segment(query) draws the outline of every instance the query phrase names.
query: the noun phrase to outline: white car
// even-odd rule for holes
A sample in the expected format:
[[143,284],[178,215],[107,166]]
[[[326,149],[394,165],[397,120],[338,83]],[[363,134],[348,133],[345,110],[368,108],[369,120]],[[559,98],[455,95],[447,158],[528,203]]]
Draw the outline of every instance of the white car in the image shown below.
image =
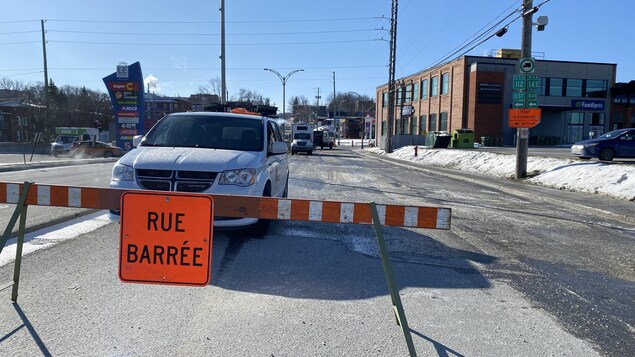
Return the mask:
[[[289,176],[288,157],[288,148],[274,119],[255,115],[211,112],[172,113],[161,119],[144,137],[136,136],[133,141],[135,148],[122,157],[113,167],[110,188],[189,192],[217,194],[282,197],[287,197]],[[261,236],[267,233],[270,221],[253,218],[214,217],[214,228],[226,229],[239,228],[249,228],[251,234]]]

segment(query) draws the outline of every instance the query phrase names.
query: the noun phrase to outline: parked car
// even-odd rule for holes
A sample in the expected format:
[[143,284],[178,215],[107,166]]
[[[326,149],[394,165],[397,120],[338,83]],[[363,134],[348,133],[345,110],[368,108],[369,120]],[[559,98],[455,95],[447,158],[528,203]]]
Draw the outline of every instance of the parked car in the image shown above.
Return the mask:
[[79,136],[75,135],[60,135],[56,137],[55,141],[51,143],[51,154],[55,156],[61,155],[65,155],[69,154],[71,148],[74,143],[79,140]]
[[124,153],[122,148],[104,142],[98,141],[77,141],[72,144],[70,151],[70,155],[74,157],[104,157],[106,158],[123,156]]
[[[271,118],[255,115],[209,112],[189,112],[170,114],[161,119],[144,137],[135,136],[133,140],[134,148],[120,159],[113,168],[110,188],[192,192],[201,193],[258,196],[287,197],[289,176],[288,147],[275,120]],[[247,228],[251,234],[261,236],[268,232],[270,221],[252,218],[214,217],[214,227],[224,229]]]
[[603,161],[610,161],[616,158],[635,158],[635,128],[625,128],[612,131],[593,139],[581,141],[574,144],[571,148],[571,155],[575,156],[581,159],[587,160],[591,158],[597,158]]

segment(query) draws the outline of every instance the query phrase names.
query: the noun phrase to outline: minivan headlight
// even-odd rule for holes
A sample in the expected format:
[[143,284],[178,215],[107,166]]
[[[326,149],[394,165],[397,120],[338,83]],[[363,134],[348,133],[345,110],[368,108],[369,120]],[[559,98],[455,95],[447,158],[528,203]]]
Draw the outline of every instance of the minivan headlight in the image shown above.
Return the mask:
[[134,178],[134,169],[130,166],[125,165],[118,163],[113,167],[112,176],[112,180],[115,181],[132,181]]
[[220,185],[235,185],[243,187],[249,186],[255,184],[256,170],[254,169],[240,169],[238,170],[230,170],[222,172],[219,182]]

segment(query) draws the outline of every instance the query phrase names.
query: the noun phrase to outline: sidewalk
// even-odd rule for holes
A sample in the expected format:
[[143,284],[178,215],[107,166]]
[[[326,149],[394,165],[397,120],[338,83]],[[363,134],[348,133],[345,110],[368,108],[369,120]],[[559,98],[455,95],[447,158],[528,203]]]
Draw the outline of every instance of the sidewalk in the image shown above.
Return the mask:
[[30,153],[21,154],[11,153],[0,153],[0,172],[14,171],[47,167],[84,164],[113,161],[117,159],[93,158],[86,159],[80,158],[74,158],[66,156],[57,156],[42,154],[34,154],[32,157]]

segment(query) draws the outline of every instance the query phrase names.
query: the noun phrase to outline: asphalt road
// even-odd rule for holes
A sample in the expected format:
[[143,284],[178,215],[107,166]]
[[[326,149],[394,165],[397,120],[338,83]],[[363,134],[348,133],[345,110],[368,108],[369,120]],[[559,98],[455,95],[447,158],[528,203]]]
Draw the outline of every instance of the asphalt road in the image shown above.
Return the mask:
[[[359,150],[338,149],[318,151],[313,156],[297,155],[292,159],[291,197],[300,198],[444,206],[453,208],[451,231],[386,228],[385,232],[418,355],[503,355],[528,356],[559,355],[635,355],[634,247],[635,222],[624,219],[620,213],[632,208],[632,203],[591,195],[557,191],[499,179],[483,178],[436,168],[423,170],[404,163],[386,162],[373,155],[358,156]],[[149,354],[204,355],[405,355],[405,344],[393,317],[371,227],[300,222],[276,222],[270,235],[263,239],[215,233],[212,284],[204,289],[127,284],[117,281],[118,224],[114,223],[24,258],[19,305],[0,304],[0,355],[145,355]],[[110,175],[106,164],[51,170],[30,170],[5,174],[18,181],[31,176],[38,180],[99,182]],[[0,275],[5,281],[13,274],[8,266],[0,267]]]

